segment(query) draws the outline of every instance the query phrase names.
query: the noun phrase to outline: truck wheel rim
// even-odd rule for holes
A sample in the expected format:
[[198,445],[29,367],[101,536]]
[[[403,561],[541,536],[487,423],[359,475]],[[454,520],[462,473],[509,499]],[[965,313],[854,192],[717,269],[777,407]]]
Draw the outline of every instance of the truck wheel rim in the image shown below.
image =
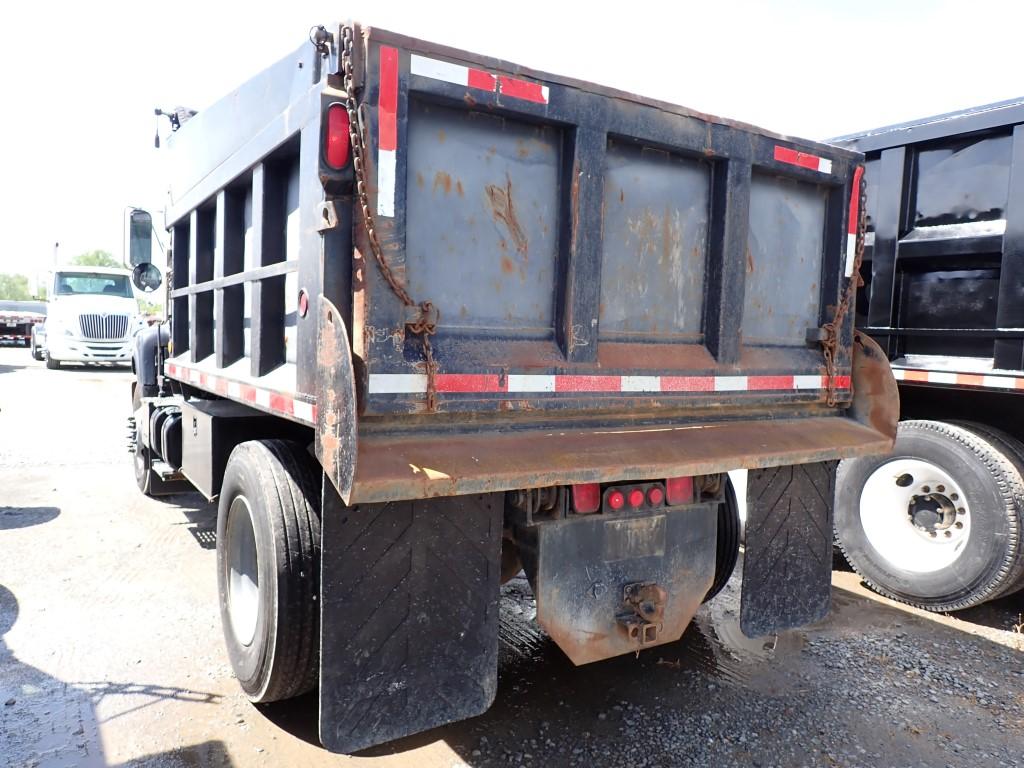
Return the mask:
[[970,536],[972,516],[966,495],[950,473],[930,462],[919,459],[902,458],[890,461],[877,468],[868,478],[861,493],[859,509],[862,526],[867,540],[881,556],[898,568],[915,573],[930,573],[949,567],[962,555]]
[[238,642],[249,647],[255,636],[259,613],[259,588],[258,561],[254,528],[249,504],[242,495],[233,500],[229,509],[227,526],[228,574],[227,602],[232,631]]

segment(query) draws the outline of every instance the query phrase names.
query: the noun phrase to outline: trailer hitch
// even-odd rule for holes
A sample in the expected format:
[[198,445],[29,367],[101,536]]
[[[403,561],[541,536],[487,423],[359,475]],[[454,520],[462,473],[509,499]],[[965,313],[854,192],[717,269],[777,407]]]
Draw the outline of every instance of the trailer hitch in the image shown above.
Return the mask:
[[656,643],[662,624],[667,596],[666,590],[652,582],[626,584],[623,590],[623,605],[625,610],[616,616],[617,621],[622,624],[631,640],[635,641],[641,646]]

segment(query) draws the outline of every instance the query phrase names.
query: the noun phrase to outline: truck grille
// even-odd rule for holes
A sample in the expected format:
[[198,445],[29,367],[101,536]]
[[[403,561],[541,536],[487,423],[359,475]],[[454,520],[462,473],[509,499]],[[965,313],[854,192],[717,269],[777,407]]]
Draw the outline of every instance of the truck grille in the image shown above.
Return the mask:
[[127,314],[111,314],[107,315],[97,314],[81,314],[80,319],[80,325],[83,337],[88,339],[109,340],[119,340],[124,338],[127,334],[129,318]]

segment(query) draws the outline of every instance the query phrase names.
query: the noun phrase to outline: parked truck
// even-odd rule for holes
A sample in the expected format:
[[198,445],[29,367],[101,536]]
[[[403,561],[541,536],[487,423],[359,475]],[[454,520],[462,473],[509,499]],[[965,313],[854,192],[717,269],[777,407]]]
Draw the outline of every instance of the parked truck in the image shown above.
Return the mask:
[[46,308],[44,302],[34,301],[24,301],[0,300],[0,344],[7,343],[21,344],[25,346],[31,346],[31,342],[34,336],[34,328],[37,324],[44,323],[46,316]]
[[217,566],[224,635],[234,673],[252,702],[282,700],[319,686],[320,738],[332,750],[347,752],[481,713],[496,695],[499,584],[524,569],[537,599],[537,621],[576,665],[677,641],[699,605],[731,575],[739,545],[735,503],[726,503],[725,471],[750,468],[741,614],[744,632],[758,636],[821,619],[829,607],[834,472],[837,459],[883,453],[893,445],[898,408],[895,381],[877,344],[853,331],[853,273],[861,244],[861,155],[374,28],[346,25],[315,29],[310,41],[172,134],[170,324],[139,334],[131,436],[139,487],[153,496],[191,486],[218,503]]
[[858,328],[876,338],[890,360],[899,385],[902,421],[893,454],[843,462],[839,470],[836,516],[837,539],[852,566],[880,593],[932,611],[950,611],[968,607],[1024,588],[1024,443],[1024,201],[1024,101],[1020,99],[889,126],[833,141],[866,154],[867,228],[864,275],[868,283],[857,304]]

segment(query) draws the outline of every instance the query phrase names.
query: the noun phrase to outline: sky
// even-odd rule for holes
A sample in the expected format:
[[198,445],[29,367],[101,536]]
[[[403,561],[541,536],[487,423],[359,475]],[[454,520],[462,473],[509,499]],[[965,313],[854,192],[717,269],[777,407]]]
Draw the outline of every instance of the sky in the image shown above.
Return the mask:
[[545,70],[615,87],[798,136],[819,139],[1024,95],[1019,35],[1024,21],[1024,3],[980,0],[971,3],[936,0],[821,0],[677,2],[462,2],[403,3],[386,0],[340,2],[189,0],[169,2],[36,2],[5,7],[0,25],[0,229],[0,271],[40,276],[58,259],[63,263],[83,252],[100,248],[122,256],[125,209],[134,205],[148,208],[161,223],[168,182],[161,152],[153,147],[154,108],[181,105],[202,110],[252,75],[303,44],[311,25],[347,18]]

